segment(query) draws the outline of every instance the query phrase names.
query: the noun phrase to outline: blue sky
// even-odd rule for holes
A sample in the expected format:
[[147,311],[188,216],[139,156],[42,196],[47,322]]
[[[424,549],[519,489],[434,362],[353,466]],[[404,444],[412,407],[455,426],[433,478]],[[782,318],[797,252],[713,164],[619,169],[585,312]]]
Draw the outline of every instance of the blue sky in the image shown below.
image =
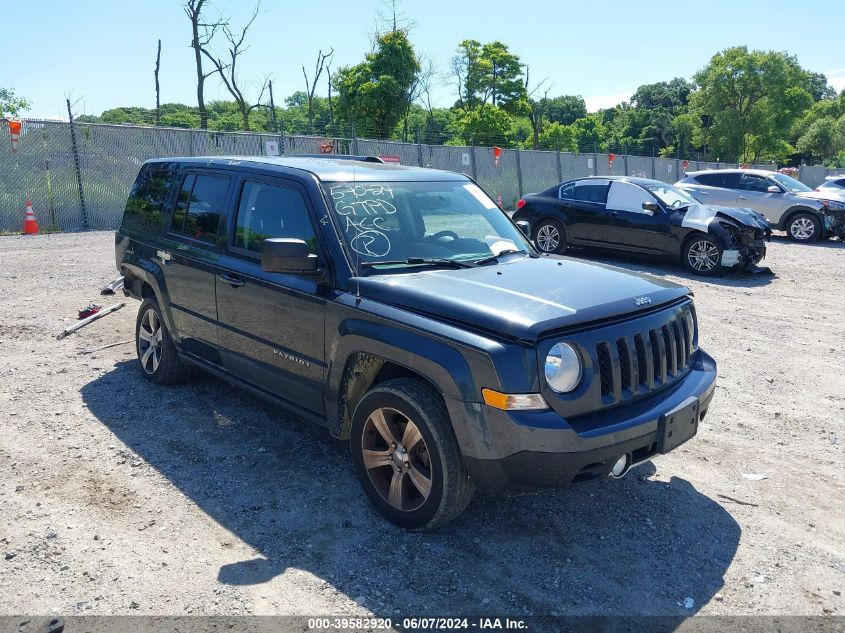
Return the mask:
[[[752,48],[784,50],[796,55],[803,67],[826,74],[837,89],[845,89],[845,53],[842,48],[845,3],[805,0],[801,3],[772,0],[753,2],[713,0],[708,2],[603,0],[598,2],[541,0],[505,1],[403,0],[399,7],[414,24],[410,35],[417,50],[426,53],[445,74],[457,43],[464,38],[503,41],[530,66],[532,78],[547,78],[553,86],[550,94],[581,94],[592,110],[626,100],[639,85],[680,76],[689,78],[718,50],[742,43]],[[99,114],[102,110],[121,105],[154,106],[153,72],[156,40],[162,38],[161,101],[195,104],[195,79],[188,21],[182,12],[180,0],[103,1],[29,0],[23,10],[4,13],[5,33],[0,44],[0,86],[11,87],[34,103],[27,116],[61,117],[65,114],[64,97],[70,93],[77,113]],[[243,81],[253,95],[265,74],[272,75],[276,100],[304,87],[301,66],[312,67],[317,49],[335,47],[335,67],[360,61],[369,48],[380,0],[263,0],[261,13],[250,36],[252,46],[241,60]],[[216,9],[228,14],[236,27],[249,17],[251,1],[213,0]],[[436,105],[445,107],[454,103],[454,90],[445,78],[437,80]],[[207,99],[228,97],[215,77],[207,83]]]

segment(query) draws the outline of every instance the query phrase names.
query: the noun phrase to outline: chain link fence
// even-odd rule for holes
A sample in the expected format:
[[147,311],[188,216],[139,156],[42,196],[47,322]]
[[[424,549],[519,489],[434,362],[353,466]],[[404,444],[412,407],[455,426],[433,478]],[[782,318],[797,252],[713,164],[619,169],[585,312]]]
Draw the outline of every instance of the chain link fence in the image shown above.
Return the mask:
[[[498,153],[491,147],[446,146],[388,141],[214,131],[24,120],[18,152],[12,153],[6,126],[0,126],[0,232],[18,232],[22,229],[25,199],[31,198],[41,230],[72,231],[116,228],[120,222],[127,195],[143,161],[157,157],[286,154],[318,154],[326,151],[380,156],[389,161],[465,173],[474,179],[505,208],[512,209],[523,194],[539,191],[569,179],[593,175],[626,175],[653,178],[674,184],[687,171],[738,166],[733,164],[627,155],[503,149]],[[812,186],[822,183],[827,172],[824,167],[805,167],[800,174]],[[771,165],[758,167],[774,169]]]

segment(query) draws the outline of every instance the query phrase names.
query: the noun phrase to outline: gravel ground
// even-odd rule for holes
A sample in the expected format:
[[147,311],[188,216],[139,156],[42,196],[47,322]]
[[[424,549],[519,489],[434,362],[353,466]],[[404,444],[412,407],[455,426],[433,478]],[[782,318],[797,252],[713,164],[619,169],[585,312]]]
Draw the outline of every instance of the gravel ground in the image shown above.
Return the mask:
[[108,304],[123,298],[99,298],[99,286],[115,277],[111,232],[0,239],[0,614],[374,614],[378,616],[468,614],[841,614],[845,612],[845,490],[842,472],[845,437],[845,244],[798,245],[775,239],[767,261],[776,277],[743,275],[711,280],[688,278],[679,267],[613,260],[617,264],[688,284],[696,293],[702,344],[721,364],[714,404],[694,441],[617,481],[604,480],[529,496],[504,499],[478,496],[463,517],[434,533],[406,533],[380,519],[368,505],[353,475],[346,447],[317,428],[213,378],[201,375],[189,386],[159,387],[142,380],[131,345],[137,302],[58,342],[55,337],[91,300]]

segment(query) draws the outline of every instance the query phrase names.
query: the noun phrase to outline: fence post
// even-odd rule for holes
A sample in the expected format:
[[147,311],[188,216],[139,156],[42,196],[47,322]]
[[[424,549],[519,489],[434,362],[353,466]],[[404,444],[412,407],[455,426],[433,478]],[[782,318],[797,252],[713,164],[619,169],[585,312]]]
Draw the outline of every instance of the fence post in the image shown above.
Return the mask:
[[652,163],[651,167],[652,167],[651,171],[652,171],[651,177],[652,179],[656,179],[656,166],[655,147],[653,143],[652,150]]
[[558,183],[563,182],[562,166],[561,159],[561,153],[559,149],[556,153],[556,163],[557,169]]
[[83,230],[89,228],[86,206],[83,188],[76,134],[75,123],[73,117],[72,110],[69,98],[66,100],[69,117],[69,121],[76,176],[80,201],[81,218]]
[[352,125],[353,147],[353,154],[358,156],[358,141],[355,123],[353,119]]
[[423,159],[423,155],[422,144],[419,140],[417,144],[418,154],[418,164],[420,167],[424,167]]
[[523,198],[523,181],[521,165],[520,151],[517,147],[516,152],[516,161],[518,184],[518,188],[519,198]]
[[598,175],[597,152],[597,145],[598,144],[594,143],[593,162],[593,175],[596,176]]
[[477,180],[477,166],[476,159],[475,146],[471,144],[470,149],[470,160],[472,176],[473,180]]
[[190,156],[194,156],[194,132],[193,130],[189,130],[189,152]]

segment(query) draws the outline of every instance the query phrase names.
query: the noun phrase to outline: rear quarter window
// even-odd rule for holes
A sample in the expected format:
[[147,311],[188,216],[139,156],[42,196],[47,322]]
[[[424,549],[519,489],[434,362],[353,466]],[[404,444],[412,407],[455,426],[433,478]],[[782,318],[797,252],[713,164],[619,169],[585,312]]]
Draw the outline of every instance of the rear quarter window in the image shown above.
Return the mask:
[[122,223],[122,227],[129,230],[160,233],[164,211],[175,177],[175,170],[169,166],[147,166],[142,168],[130,192],[125,209]]

